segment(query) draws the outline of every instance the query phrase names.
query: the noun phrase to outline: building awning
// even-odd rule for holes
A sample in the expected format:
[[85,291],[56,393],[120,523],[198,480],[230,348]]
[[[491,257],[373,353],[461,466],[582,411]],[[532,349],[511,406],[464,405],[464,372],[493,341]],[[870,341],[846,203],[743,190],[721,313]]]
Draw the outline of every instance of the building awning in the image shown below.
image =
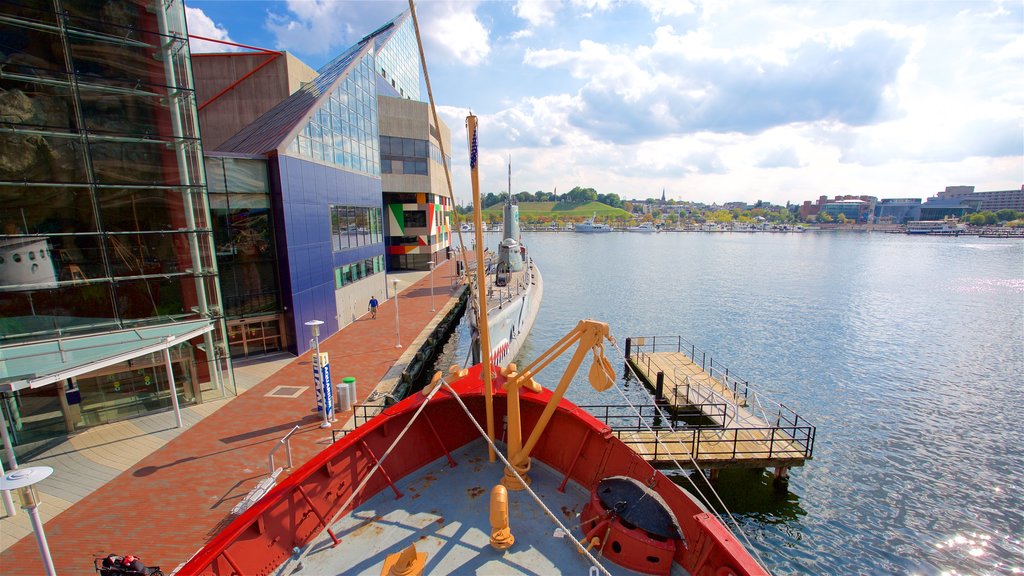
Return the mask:
[[36,388],[166,349],[213,330],[214,326],[210,319],[191,321],[52,340],[0,348],[0,391],[14,391],[29,388]]

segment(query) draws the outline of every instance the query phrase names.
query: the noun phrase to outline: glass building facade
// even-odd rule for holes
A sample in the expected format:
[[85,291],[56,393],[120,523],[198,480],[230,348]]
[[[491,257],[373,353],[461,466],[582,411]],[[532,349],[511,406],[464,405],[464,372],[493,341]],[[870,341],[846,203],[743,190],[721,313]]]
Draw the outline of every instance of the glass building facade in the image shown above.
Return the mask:
[[[179,0],[116,2],[80,0],[43,3],[19,0],[4,2],[0,51],[6,58],[0,78],[0,290],[0,354],[11,353],[9,346],[206,318],[215,326],[213,332],[173,347],[172,354],[180,400],[187,403],[203,395],[234,394],[226,342],[192,81],[183,7]],[[166,383],[160,388],[162,368],[149,371],[161,359],[142,357],[52,385],[14,390],[15,375],[0,370],[1,409],[14,437],[26,441],[170,405]]]
[[288,154],[375,176],[380,174],[377,121],[377,109],[373,52],[369,51],[353,65],[344,79],[335,89],[328,100],[314,112],[299,134],[288,146]]
[[212,226],[231,355],[234,359],[278,351],[287,347],[287,337],[282,325],[282,299],[278,277],[270,187],[266,159],[223,157],[208,154],[205,159]]
[[418,100],[420,96],[420,66],[418,48],[411,18],[404,18],[397,24],[397,28],[391,35],[380,35],[377,46],[376,69],[383,79],[394,89],[398,96]]

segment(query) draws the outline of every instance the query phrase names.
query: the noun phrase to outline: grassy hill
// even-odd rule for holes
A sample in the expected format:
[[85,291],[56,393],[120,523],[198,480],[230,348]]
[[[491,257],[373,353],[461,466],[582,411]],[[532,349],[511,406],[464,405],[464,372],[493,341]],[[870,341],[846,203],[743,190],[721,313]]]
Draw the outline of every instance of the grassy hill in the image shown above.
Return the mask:
[[[591,202],[583,204],[574,204],[559,202],[522,202],[518,203],[521,220],[531,217],[537,218],[578,219],[591,217],[596,213],[598,217],[628,217],[629,213],[624,210],[598,202]],[[485,209],[482,213],[485,218],[490,215],[496,215],[500,218],[503,205],[499,203]]]

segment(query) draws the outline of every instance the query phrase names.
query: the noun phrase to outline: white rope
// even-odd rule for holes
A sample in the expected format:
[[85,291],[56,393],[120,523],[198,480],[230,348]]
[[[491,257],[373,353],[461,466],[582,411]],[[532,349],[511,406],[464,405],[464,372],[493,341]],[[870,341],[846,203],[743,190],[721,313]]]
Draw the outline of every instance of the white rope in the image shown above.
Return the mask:
[[[660,437],[643,418],[641,413],[626,396],[617,383],[613,386],[620,396],[633,411],[643,425],[652,435],[656,444],[665,450],[677,468],[706,502],[712,502],[686,472],[670,450],[661,442]],[[766,564],[731,512],[712,485],[708,482],[708,487],[726,515],[746,543],[748,550],[755,556],[758,563],[767,573],[771,574]],[[614,340],[610,340],[612,345],[623,359],[626,367],[639,381],[639,377],[629,364],[627,358]],[[672,420],[655,403],[655,409],[661,417],[665,420],[670,431],[677,432],[671,424]],[[690,453],[686,454],[693,467],[703,474],[702,470]],[[694,433],[694,443],[699,442],[699,429]],[[722,515],[717,512],[713,511],[720,519]],[[724,527],[729,530],[728,526],[723,522]]]
[[507,468],[511,470],[524,488],[567,537],[573,541],[580,553],[586,555],[592,564],[607,576],[611,576],[610,572],[591,554],[589,550],[574,537],[572,533],[544,503],[540,498],[524,480],[517,470],[513,467],[482,428],[458,395],[446,382],[442,381],[442,385],[448,389],[476,428],[482,437],[491,447]]
[[[434,395],[440,390],[442,386],[436,386],[428,395],[398,436],[394,440],[381,457],[377,459],[377,464],[365,475],[360,483],[334,515],[324,528],[324,532],[332,528],[335,523],[353,501],[362,491],[373,476],[382,466],[384,462],[418,418]],[[299,565],[313,548],[316,542],[309,543],[295,560]],[[442,379],[440,381],[447,388],[447,383]]]

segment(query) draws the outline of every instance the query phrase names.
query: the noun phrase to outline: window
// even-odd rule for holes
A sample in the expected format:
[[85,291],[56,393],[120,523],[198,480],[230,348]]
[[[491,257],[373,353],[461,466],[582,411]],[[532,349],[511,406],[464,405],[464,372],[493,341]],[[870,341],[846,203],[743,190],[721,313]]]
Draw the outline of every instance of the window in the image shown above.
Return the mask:
[[375,208],[355,206],[341,206],[335,205],[330,207],[331,214],[332,240],[332,249],[336,252],[383,242],[381,217],[382,213],[381,208]]
[[427,227],[427,218],[426,211],[422,210],[418,210],[414,211],[409,211],[405,212],[405,228],[423,228]]
[[362,260],[335,268],[335,277],[336,289],[340,289],[355,282],[365,278],[384,271],[384,256],[377,256],[372,258]]

